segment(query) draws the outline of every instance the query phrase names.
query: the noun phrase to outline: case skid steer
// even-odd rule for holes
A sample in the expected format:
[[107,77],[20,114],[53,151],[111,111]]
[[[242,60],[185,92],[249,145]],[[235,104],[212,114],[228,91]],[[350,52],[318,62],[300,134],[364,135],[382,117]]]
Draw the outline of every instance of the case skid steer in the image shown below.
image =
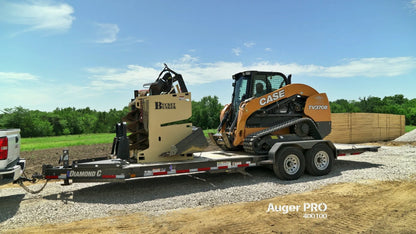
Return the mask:
[[234,75],[234,90],[232,98],[232,103],[225,106],[221,113],[221,122],[218,128],[218,133],[210,135],[211,139],[221,147],[226,150],[236,150],[243,149],[247,152],[257,154],[267,154],[275,143],[282,142],[313,140],[321,140],[331,132],[331,114],[328,99],[325,93],[319,93],[314,89],[304,84],[291,84],[291,74],[287,78],[284,74],[277,72],[245,71]]

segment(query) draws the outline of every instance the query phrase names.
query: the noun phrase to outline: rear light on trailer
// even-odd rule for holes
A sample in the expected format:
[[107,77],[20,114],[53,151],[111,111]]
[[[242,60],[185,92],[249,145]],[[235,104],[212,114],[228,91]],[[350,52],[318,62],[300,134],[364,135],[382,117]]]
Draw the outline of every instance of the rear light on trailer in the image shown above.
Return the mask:
[[4,137],[0,138],[0,160],[4,160],[7,159],[8,155],[8,139],[7,137]]

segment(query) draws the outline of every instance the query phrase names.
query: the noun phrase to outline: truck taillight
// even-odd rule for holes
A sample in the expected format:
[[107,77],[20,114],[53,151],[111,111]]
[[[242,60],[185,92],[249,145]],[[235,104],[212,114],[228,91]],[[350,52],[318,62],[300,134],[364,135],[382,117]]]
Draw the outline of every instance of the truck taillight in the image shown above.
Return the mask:
[[7,137],[4,137],[0,138],[0,160],[4,160],[7,159],[8,155],[8,139]]

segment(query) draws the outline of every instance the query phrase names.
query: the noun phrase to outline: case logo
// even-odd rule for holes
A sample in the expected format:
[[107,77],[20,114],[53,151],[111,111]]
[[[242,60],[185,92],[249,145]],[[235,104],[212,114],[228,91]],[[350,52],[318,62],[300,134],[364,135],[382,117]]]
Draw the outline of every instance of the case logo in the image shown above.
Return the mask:
[[283,89],[278,92],[276,92],[260,99],[259,102],[260,105],[263,106],[270,103],[271,102],[272,102],[285,96],[285,90]]

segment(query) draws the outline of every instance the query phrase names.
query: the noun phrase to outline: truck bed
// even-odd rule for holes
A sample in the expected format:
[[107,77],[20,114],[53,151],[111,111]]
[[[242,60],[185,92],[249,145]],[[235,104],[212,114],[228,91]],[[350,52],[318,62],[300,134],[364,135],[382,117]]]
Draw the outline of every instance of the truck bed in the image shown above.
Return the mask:
[[25,160],[20,158],[20,129],[0,129],[0,185],[13,182],[19,179],[23,172],[25,168],[26,162]]

